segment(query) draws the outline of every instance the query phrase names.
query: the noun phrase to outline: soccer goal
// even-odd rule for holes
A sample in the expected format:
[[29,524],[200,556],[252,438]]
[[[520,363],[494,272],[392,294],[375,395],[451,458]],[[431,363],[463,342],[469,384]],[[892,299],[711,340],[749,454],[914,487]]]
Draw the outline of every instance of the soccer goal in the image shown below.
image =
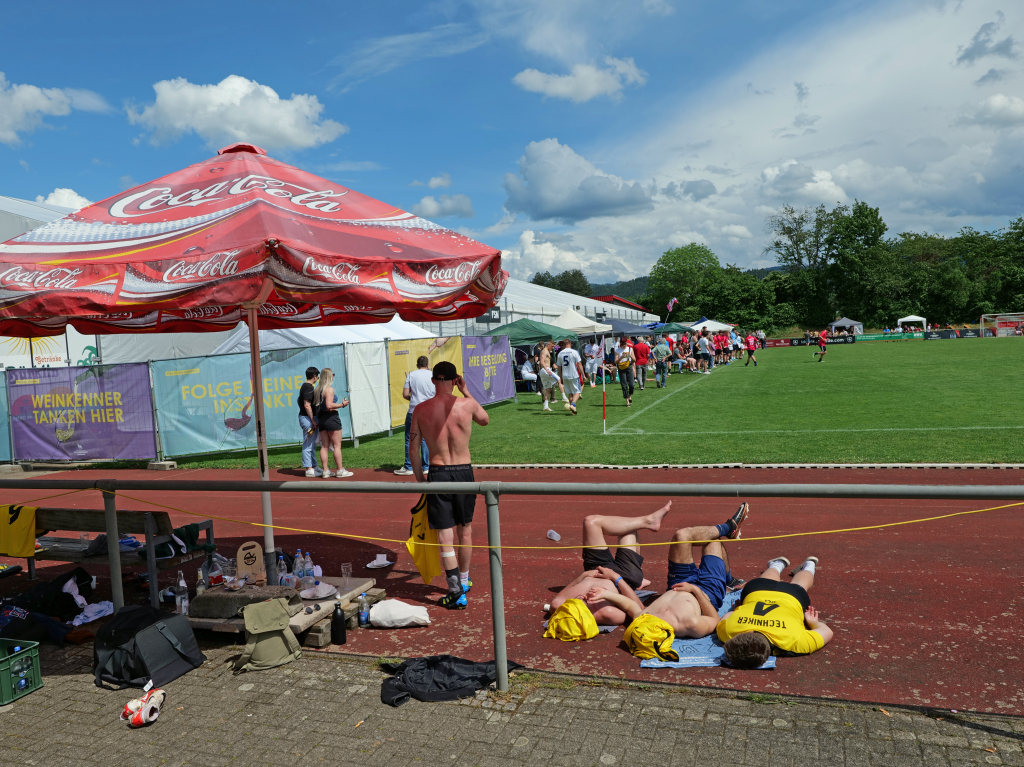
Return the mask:
[[996,337],[1019,336],[1024,335],[1024,312],[1017,313],[991,314],[982,315],[980,323],[980,337]]

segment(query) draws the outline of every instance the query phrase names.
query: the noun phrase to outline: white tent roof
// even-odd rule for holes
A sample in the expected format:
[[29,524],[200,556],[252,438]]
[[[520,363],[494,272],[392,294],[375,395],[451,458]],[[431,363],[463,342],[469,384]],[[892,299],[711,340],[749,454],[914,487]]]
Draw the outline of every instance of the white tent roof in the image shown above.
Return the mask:
[[730,330],[735,326],[711,320],[704,320],[706,321],[694,324],[684,323],[695,330],[702,331],[706,329],[712,332],[726,330]]
[[[437,337],[436,335],[396,316],[386,323],[359,325],[267,330],[260,330],[260,349],[266,350],[321,346],[349,343],[378,342],[385,340],[402,340]],[[211,353],[218,354],[249,352],[249,338],[247,325],[240,324],[231,335]]]
[[603,333],[609,332],[613,329],[611,325],[595,322],[581,315],[571,308],[567,308],[559,317],[550,321],[549,324],[572,331],[578,334]]
[[4,196],[0,196],[0,242],[10,239],[47,223],[61,218],[73,212],[73,208],[66,208]]
[[918,322],[922,323],[926,322],[926,318],[919,316],[914,315],[910,315],[899,319],[897,322],[898,325],[907,322]]
[[[552,314],[570,308],[582,314],[604,314],[640,324],[660,321],[657,315],[615,306],[592,298],[579,296],[510,277],[503,293],[500,303],[501,308],[517,314],[527,314],[538,315],[534,318],[551,324]],[[542,311],[547,315],[540,317]]]

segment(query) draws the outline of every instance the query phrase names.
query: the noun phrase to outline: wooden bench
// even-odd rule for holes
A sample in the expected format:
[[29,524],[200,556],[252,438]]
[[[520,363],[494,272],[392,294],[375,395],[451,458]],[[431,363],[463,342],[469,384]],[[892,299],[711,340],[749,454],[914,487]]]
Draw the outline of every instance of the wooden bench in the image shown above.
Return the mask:
[[[115,578],[114,569],[121,573],[122,556],[140,566],[144,562],[133,552],[120,552],[117,544],[122,534],[145,535],[146,566],[149,576],[150,603],[159,608],[159,589],[157,575],[159,571],[180,567],[189,562],[209,557],[207,552],[200,550],[188,552],[184,555],[157,560],[155,548],[160,544],[172,542],[172,524],[168,513],[161,511],[148,512],[123,510],[116,511],[116,524],[112,530],[107,527],[105,511],[85,509],[37,508],[35,527],[46,531],[102,532],[107,534],[108,554],[86,556],[85,552],[91,542],[78,539],[43,536],[38,539],[42,548],[35,551],[35,557],[27,559],[29,579],[35,579],[35,561],[59,561],[80,564],[97,564],[111,567],[111,579]],[[205,533],[206,543],[214,544],[212,519],[196,523]],[[119,590],[114,590],[114,610],[124,606],[118,603]]]

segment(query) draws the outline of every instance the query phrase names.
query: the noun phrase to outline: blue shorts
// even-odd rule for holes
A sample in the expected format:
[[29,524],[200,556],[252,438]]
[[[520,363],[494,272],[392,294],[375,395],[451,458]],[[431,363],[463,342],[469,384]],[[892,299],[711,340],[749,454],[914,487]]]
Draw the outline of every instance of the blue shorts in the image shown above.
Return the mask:
[[676,563],[669,561],[668,566],[668,590],[678,583],[691,583],[699,587],[706,595],[716,610],[720,608],[724,599],[729,576],[722,558],[712,555],[704,555],[699,568],[693,563]]

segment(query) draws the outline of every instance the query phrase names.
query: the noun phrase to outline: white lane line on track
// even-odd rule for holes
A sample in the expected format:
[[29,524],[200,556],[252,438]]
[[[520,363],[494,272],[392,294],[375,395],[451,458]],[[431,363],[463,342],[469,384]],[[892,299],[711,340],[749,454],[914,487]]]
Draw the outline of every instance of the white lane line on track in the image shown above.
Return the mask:
[[675,394],[680,392],[699,382],[704,379],[703,375],[702,377],[690,382],[659,399],[647,406],[628,416],[620,422],[609,428],[607,434],[612,434],[624,424],[646,412],[648,410],[662,403]]
[[844,429],[775,430],[702,431],[670,432],[660,432],[632,429],[616,433],[633,435],[680,436],[748,434],[794,434],[827,433],[891,432],[922,432],[945,431],[988,430],[1022,430],[1024,426],[970,426],[966,427],[922,427],[888,428]]

